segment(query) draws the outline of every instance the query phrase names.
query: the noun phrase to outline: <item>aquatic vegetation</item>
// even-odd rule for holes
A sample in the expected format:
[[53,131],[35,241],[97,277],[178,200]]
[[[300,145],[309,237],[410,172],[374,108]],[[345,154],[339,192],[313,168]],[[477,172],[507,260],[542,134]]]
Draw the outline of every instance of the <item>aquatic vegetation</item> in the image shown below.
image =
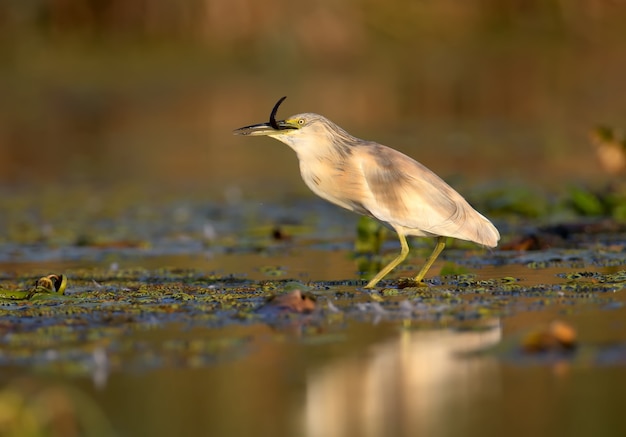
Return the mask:
[[[604,295],[622,290],[626,287],[626,272],[604,273],[593,271],[576,271],[556,275],[553,283],[529,283],[517,277],[483,278],[475,274],[453,275],[435,278],[429,287],[394,287],[391,280],[377,299],[362,289],[363,283],[333,282],[295,282],[291,280],[256,281],[210,275],[191,269],[160,269],[153,271],[142,269],[119,270],[113,274],[105,270],[68,270],[66,274],[47,277],[43,284],[54,284],[67,277],[66,299],[62,301],[11,300],[0,308],[2,338],[0,342],[0,365],[28,365],[49,371],[88,375],[94,373],[93,352],[101,349],[106,352],[108,372],[120,370],[121,363],[138,368],[167,366],[174,362],[180,365],[198,366],[246,353],[247,343],[243,337],[234,337],[215,348],[201,340],[172,339],[146,347],[137,337],[143,332],[177,324],[188,327],[218,328],[229,325],[267,324],[278,329],[296,329],[304,337],[335,330],[337,321],[408,321],[422,329],[446,326],[467,327],[497,317],[506,317],[519,312],[568,303],[575,306],[581,297],[587,305],[591,301],[610,303]],[[10,279],[3,279],[4,287]]]
[[36,300],[56,298],[64,295],[67,285],[67,277],[64,275],[51,274],[37,279],[32,287],[28,289],[17,289],[13,290],[0,288],[0,302],[3,300]]
[[[208,244],[193,241],[201,237],[204,221],[192,222],[200,207],[190,204],[183,209],[190,221],[182,239],[170,237],[172,231],[161,224],[160,215],[175,216],[164,206],[157,212],[125,213],[124,224],[117,229],[114,220],[99,221],[71,209],[65,212],[75,214],[71,231],[63,226],[64,215],[49,219],[52,225],[45,239],[29,240],[20,232],[7,235],[0,249],[0,259],[30,262],[28,271],[0,270],[0,367],[22,366],[43,372],[93,378],[104,385],[109,374],[134,369],[156,369],[172,366],[201,367],[249,355],[252,339],[237,330],[265,326],[281,338],[292,336],[307,344],[342,341],[344,331],[354,323],[391,323],[413,330],[442,329],[472,330],[520,314],[565,307],[571,311],[591,305],[601,309],[622,308],[623,302],[615,297],[626,287],[625,259],[626,231],[619,222],[610,220],[547,224],[531,228],[541,243],[534,248],[511,240],[529,229],[523,224],[507,225],[510,247],[488,251],[453,244],[436,274],[419,286],[405,279],[431,248],[417,240],[414,261],[397,272],[400,278],[383,280],[380,292],[364,291],[366,271],[376,271],[389,253],[383,229],[372,221],[362,221],[354,241],[353,222],[342,221],[322,208],[317,222],[300,218],[301,209],[279,209],[262,212],[268,217],[289,217],[285,224],[276,218],[259,227],[256,219],[245,226],[215,219],[213,226],[219,231]],[[321,280],[306,271],[315,268],[312,258],[333,268],[338,259],[348,265],[344,280]],[[39,268],[60,259],[68,265],[54,275],[41,276]],[[210,334],[223,328],[233,332],[216,341]],[[1,220],[11,223],[20,216],[12,213]],[[139,245],[114,242],[144,241]],[[107,240],[97,237],[106,232]],[[136,214],[141,220],[127,218]]]

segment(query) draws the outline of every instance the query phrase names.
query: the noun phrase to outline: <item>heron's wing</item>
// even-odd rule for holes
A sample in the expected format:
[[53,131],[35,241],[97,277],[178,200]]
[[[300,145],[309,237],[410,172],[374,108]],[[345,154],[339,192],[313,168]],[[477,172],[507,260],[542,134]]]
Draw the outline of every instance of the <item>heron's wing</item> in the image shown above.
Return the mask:
[[373,216],[396,227],[402,227],[408,235],[441,235],[464,239],[494,246],[493,236],[486,237],[480,236],[485,232],[481,227],[488,226],[496,230],[491,223],[471,207],[462,196],[426,167],[409,157],[393,149],[374,143],[364,148],[357,158],[359,162],[366,185],[371,194],[363,204]]

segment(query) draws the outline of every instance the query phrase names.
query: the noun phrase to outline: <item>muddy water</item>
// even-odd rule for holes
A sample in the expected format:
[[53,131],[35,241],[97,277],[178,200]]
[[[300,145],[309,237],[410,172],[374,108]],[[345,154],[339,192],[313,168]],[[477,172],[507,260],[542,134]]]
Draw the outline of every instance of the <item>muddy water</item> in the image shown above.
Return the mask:
[[[167,326],[131,337],[138,344],[155,338],[162,342],[191,338],[230,339],[234,343],[209,360],[171,362],[168,366],[121,370],[110,375],[104,388],[94,389],[91,378],[75,378],[62,383],[77,386],[94,399],[122,435],[274,435],[339,436],[386,435],[623,435],[626,424],[618,410],[623,403],[626,378],[625,306],[621,295],[611,305],[598,301],[530,308],[533,299],[522,299],[521,308],[511,315],[483,320],[479,330],[417,329],[407,322],[345,320],[323,332],[309,333],[297,327],[279,331],[262,324],[211,329],[202,326],[184,330],[177,326]],[[504,342],[514,343],[520,332],[557,317],[571,322],[580,333],[580,348],[574,355],[527,357],[515,352],[515,346],[485,353],[474,353]]]
[[[43,423],[58,405],[83,428],[119,435],[398,436],[429,435],[623,435],[626,423],[619,409],[626,399],[626,319],[624,234],[576,235],[578,243],[534,252],[489,251],[452,243],[428,275],[428,288],[398,288],[397,278],[411,276],[429,252],[428,242],[414,241],[410,259],[385,281],[374,298],[362,289],[361,264],[353,255],[354,216],[330,212],[313,201],[304,214],[295,206],[253,212],[251,219],[224,217],[208,212],[218,236],[205,232],[207,206],[165,207],[133,214],[115,222],[74,215],[71,230],[62,212],[38,221],[47,223],[43,230],[25,223],[17,208],[4,218],[8,232],[0,249],[0,289],[26,288],[39,276],[53,272],[68,275],[67,297],[51,301],[2,301],[0,325],[0,407],[8,412],[27,407]],[[312,314],[259,312],[271,296],[285,294],[298,288],[317,300]],[[574,347],[563,348],[550,343],[540,352],[527,346],[556,319],[575,330]],[[393,256],[399,246],[392,236],[383,247],[384,256]],[[503,223],[509,241],[519,232],[514,224]],[[451,266],[462,275],[441,276],[440,270]],[[276,223],[284,234],[276,239]]]
[[[340,297],[356,287],[319,284],[313,292],[324,307],[326,299],[335,303],[337,313],[318,324],[297,317],[287,324],[248,322],[225,316],[218,323],[206,322],[191,311],[170,322],[156,312],[153,322],[138,330],[124,331],[113,318],[96,342],[88,335],[69,346],[59,339],[62,352],[55,357],[55,342],[29,346],[48,357],[22,360],[20,367],[5,362],[4,381],[27,378],[30,384],[59,389],[61,393],[77,390],[89,399],[118,435],[257,435],[261,436],[464,435],[620,435],[626,431],[626,422],[616,410],[626,399],[622,388],[626,382],[626,301],[622,291],[603,293],[523,293],[501,297],[501,311],[478,313],[460,308],[477,299],[497,299],[498,290],[477,294],[466,288],[462,290],[463,299],[448,301],[435,295],[449,293],[450,287],[432,286],[432,298],[406,294],[395,301],[414,303],[414,312],[401,314],[393,307],[353,309],[356,301]],[[229,255],[190,263],[188,257],[143,261],[144,266],[167,261],[170,266],[202,268],[248,272],[249,280],[266,279],[257,267],[270,263],[282,266],[288,276],[308,276],[331,280],[349,277],[355,266],[345,250],[329,252],[315,269],[308,268],[318,255],[304,251],[293,257],[239,257],[236,265]],[[556,319],[568,321],[577,330],[579,346],[574,353],[527,355],[520,352],[520,340],[528,331]],[[565,284],[556,273],[573,273],[575,268],[530,269],[524,266],[501,266],[472,270],[479,278],[518,277],[522,286]],[[13,347],[6,331],[2,358],[20,353]],[[449,316],[429,317],[428,312],[436,306],[446,306]],[[94,349],[104,349],[106,360],[95,359]],[[82,352],[90,365],[80,366]]]
[[[621,435],[626,429],[626,423],[616,410],[623,404],[626,378],[626,314],[623,295],[611,307],[600,302],[520,311],[507,317],[485,320],[481,330],[415,329],[407,322],[347,322],[334,332],[308,336],[297,331],[278,332],[263,325],[226,328],[210,334],[223,338],[246,338],[248,342],[243,350],[233,352],[197,369],[172,368],[114,374],[104,390],[92,393],[125,434],[152,433],[157,434],[268,435],[345,436],[380,435]],[[574,324],[580,333],[581,348],[576,355],[561,357],[523,357],[510,350],[473,355],[466,353],[491,347],[518,335],[529,327],[555,318],[564,318]],[[164,337],[177,338],[181,332],[172,326],[158,333]],[[194,336],[210,335],[204,328],[196,328]],[[84,382],[80,385],[90,392],[90,384]]]

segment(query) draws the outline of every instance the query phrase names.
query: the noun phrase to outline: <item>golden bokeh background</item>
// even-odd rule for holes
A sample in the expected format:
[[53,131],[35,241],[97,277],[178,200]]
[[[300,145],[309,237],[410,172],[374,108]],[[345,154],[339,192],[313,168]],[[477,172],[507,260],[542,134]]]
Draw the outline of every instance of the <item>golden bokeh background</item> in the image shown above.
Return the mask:
[[236,0],[41,0],[4,2],[0,7],[0,177],[3,187],[66,185],[105,186],[128,185],[223,195],[233,189],[249,193],[307,193],[299,179],[294,154],[271,140],[232,137],[231,129],[266,120],[277,98],[287,95],[278,117],[304,112],[321,112],[358,137],[376,140],[404,151],[445,177],[463,175],[464,180],[481,182],[515,179],[554,186],[571,181],[601,181],[604,177],[588,140],[588,131],[600,122],[619,127],[626,123],[625,73],[626,69],[626,1],[592,0],[573,2],[554,0],[392,1],[352,0],[307,2]]

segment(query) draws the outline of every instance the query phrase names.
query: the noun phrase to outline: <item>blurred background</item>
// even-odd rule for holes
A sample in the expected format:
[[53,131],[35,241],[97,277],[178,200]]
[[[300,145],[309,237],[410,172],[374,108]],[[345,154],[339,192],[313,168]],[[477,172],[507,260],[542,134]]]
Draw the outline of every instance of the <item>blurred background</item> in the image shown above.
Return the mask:
[[600,182],[606,178],[588,139],[589,130],[599,123],[623,127],[626,123],[626,0],[528,0],[420,1],[324,0],[302,3],[279,0],[49,0],[7,0],[0,4],[0,180],[5,189],[56,185],[95,187],[137,186],[147,190],[196,193],[222,198],[233,191],[265,196],[308,193],[298,174],[296,157],[284,146],[270,139],[233,137],[231,129],[267,120],[273,104],[284,94],[289,97],[278,112],[281,118],[300,112],[319,112],[357,136],[378,141],[408,153],[446,178],[460,176],[471,184],[515,179],[555,189],[566,181]]

